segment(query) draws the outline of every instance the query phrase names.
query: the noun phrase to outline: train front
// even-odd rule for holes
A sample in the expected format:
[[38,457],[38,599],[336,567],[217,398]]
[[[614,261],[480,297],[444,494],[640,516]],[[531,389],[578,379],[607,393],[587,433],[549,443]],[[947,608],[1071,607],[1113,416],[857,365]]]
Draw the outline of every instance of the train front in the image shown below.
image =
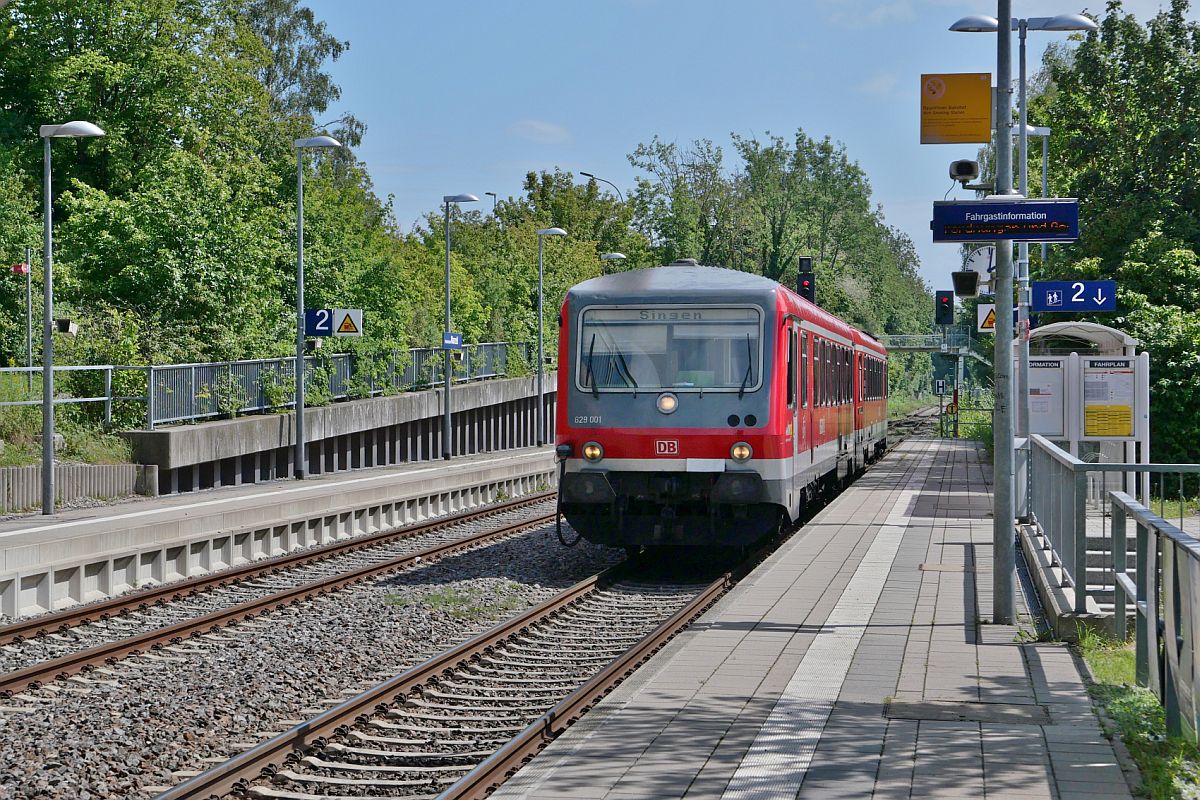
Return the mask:
[[771,467],[784,462],[785,435],[771,426],[771,370],[778,285],[761,277],[717,268],[674,265],[601,277],[582,283],[568,293],[561,313],[556,450],[564,463],[560,504],[569,523],[588,541],[614,546],[742,546],[775,530],[780,522],[782,482]]

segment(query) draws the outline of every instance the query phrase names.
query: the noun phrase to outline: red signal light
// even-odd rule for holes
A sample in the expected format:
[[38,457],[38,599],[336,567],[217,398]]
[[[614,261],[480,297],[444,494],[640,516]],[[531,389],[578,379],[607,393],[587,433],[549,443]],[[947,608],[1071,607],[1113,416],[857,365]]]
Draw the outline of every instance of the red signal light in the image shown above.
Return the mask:
[[23,263],[19,263],[12,265],[11,270],[14,274],[25,275],[29,274],[31,269],[29,264]]

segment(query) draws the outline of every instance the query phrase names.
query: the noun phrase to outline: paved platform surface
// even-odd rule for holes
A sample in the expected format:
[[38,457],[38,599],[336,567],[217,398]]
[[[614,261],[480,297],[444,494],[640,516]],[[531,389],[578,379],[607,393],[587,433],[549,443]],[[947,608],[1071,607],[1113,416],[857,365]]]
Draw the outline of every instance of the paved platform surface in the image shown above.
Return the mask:
[[987,624],[991,614],[990,464],[985,451],[955,440],[909,439],[875,466],[703,617],[499,790],[495,798],[729,798],[737,800],[855,798],[995,798],[1091,800],[1131,797],[1110,742],[1102,735],[1073,655],[1064,645],[1032,642],[1015,627]]

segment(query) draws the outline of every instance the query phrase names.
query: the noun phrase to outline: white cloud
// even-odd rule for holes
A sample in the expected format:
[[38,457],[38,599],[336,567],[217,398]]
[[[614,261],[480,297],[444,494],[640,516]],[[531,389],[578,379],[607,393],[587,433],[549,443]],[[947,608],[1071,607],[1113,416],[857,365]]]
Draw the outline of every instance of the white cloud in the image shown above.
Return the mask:
[[851,29],[871,28],[897,22],[906,22],[915,18],[912,0],[842,0],[825,0],[827,19],[832,24]]
[[880,96],[888,94],[894,89],[898,82],[898,77],[894,73],[884,72],[880,72],[873,76],[862,81],[855,86],[855,90],[864,94]]
[[509,126],[508,131],[513,136],[539,144],[556,145],[569,144],[572,140],[571,132],[562,125],[542,120],[526,119],[516,121]]

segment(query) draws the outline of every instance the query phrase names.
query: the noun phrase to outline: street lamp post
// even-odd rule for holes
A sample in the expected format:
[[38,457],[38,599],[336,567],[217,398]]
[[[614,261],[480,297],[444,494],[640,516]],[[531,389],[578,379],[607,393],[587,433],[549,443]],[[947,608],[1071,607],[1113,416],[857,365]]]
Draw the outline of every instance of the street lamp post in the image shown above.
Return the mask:
[[496,192],[484,192],[485,196],[490,196],[493,201],[493,216],[496,210],[497,196]]
[[44,282],[43,354],[43,393],[42,404],[43,416],[42,469],[42,514],[49,515],[54,513],[55,493],[53,464],[55,427],[54,412],[53,339],[52,217],[51,188],[51,138],[79,138],[104,136],[105,132],[93,123],[82,121],[71,121],[60,125],[43,125],[38,129],[44,145],[43,184],[43,221],[44,251],[43,260]]
[[581,171],[579,175],[598,181],[606,183],[616,191],[621,202],[624,203],[623,195],[618,187],[610,181],[603,178],[600,178],[591,173]]
[[618,262],[625,260],[627,258],[624,254],[617,252],[609,252],[601,255],[600,258],[601,262],[606,262],[602,267],[602,272],[606,272],[607,262]]
[[536,422],[537,442],[538,447],[546,444],[543,400],[544,358],[543,286],[544,282],[543,251],[543,244],[545,236],[566,236],[567,232],[558,226],[537,230],[538,242],[538,283],[537,306],[538,338],[537,393],[537,418]]
[[334,148],[342,146],[336,139],[325,135],[295,140],[297,164],[297,282],[296,305],[297,324],[295,366],[295,422],[294,471],[296,479],[304,479],[307,473],[305,424],[305,308],[303,210],[303,150],[311,148]]
[[[451,225],[450,208],[452,204],[478,201],[478,197],[472,194],[444,195],[443,200],[445,212],[444,222],[445,238],[445,333],[451,332],[451,304],[450,300],[451,260]],[[451,352],[443,342],[444,356],[444,389],[443,408],[444,412],[443,429],[443,459],[450,460],[452,455],[451,432],[451,391],[452,379]]]

